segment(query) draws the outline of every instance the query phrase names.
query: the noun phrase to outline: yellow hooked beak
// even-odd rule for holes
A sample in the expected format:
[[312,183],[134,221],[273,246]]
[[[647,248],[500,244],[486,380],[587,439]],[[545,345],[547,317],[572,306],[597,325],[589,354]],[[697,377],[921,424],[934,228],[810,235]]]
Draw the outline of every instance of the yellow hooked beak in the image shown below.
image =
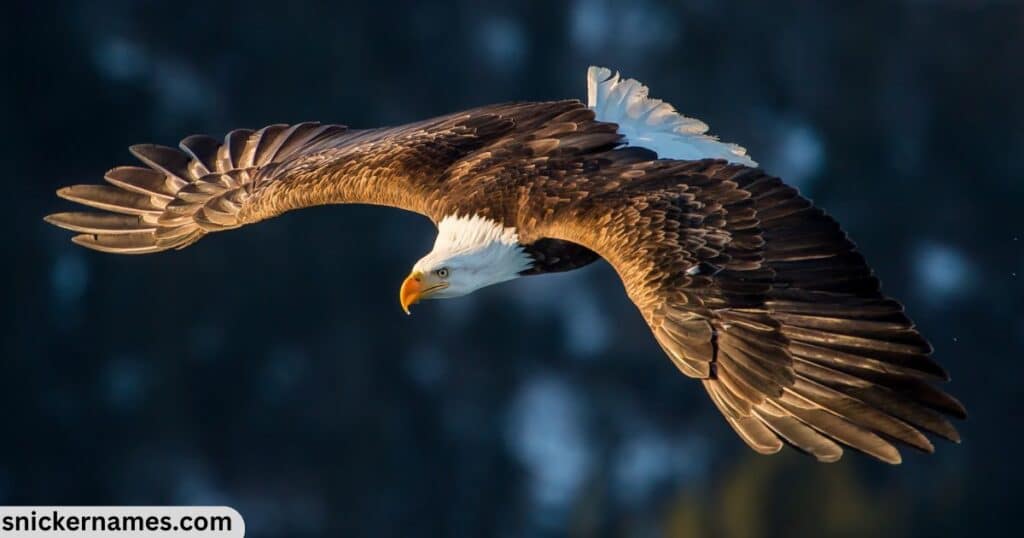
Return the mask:
[[419,271],[413,271],[404,281],[400,289],[400,303],[405,314],[411,314],[409,307],[423,299],[429,298],[430,295],[439,290],[448,287],[448,283],[438,280],[431,279],[431,275],[425,275]]

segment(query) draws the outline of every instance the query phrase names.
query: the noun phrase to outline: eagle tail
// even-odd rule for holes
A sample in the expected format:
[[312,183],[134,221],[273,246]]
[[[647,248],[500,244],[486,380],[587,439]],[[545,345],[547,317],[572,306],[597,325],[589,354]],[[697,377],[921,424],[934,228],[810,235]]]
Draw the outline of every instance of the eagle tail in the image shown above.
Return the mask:
[[104,175],[108,185],[74,185],[56,191],[59,197],[102,211],[98,212],[66,212],[47,215],[44,220],[54,225],[80,233],[71,240],[82,246],[99,251],[123,254],[143,254],[187,247],[211,232],[236,228],[244,224],[239,218],[239,209],[252,194],[260,179],[259,172],[267,165],[289,157],[313,140],[346,130],[344,126],[309,123],[271,125],[258,130],[241,129],[230,132],[223,141],[204,135],[193,135],[182,140],[177,148],[148,144],[132,146],[129,151],[146,166],[117,166]]
[[595,111],[597,121],[615,123],[630,145],[643,147],[656,152],[660,158],[682,160],[721,159],[734,163],[754,167],[758,164],[747,155],[745,148],[735,144],[722,142],[716,137],[707,134],[709,127],[702,121],[678,113],[672,105],[661,100],[648,97],[649,91],[646,86],[634,79],[621,79],[619,75],[606,68],[593,66],[588,69],[588,106]]

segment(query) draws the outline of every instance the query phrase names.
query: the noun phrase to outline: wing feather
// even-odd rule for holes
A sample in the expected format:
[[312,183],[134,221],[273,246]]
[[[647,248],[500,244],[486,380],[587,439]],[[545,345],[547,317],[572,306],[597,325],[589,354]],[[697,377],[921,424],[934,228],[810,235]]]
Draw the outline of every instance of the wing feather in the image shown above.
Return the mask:
[[180,188],[172,179],[157,171],[147,168],[124,166],[112,169],[103,176],[110,183],[127,191],[156,197],[168,201],[173,200],[175,192]]
[[138,216],[113,213],[87,212],[65,212],[48,215],[45,220],[49,223],[69,230],[86,234],[123,234],[154,231],[157,226],[145,222]]
[[216,166],[217,154],[221,144],[219,140],[207,135],[191,135],[180,141],[179,148],[187,154],[190,158],[188,172],[190,178],[197,178],[213,173],[217,168]]

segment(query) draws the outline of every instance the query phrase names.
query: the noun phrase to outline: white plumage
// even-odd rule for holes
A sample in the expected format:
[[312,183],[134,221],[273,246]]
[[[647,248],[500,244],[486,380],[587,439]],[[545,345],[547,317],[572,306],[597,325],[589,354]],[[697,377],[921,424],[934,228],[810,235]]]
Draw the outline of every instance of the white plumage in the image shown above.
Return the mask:
[[516,278],[532,265],[532,260],[524,251],[515,228],[506,227],[492,220],[476,215],[448,215],[438,223],[438,234],[432,251],[422,258],[414,266],[412,270],[427,274],[443,268],[450,270],[449,286],[434,295],[438,298],[456,297],[467,294],[480,288]]
[[618,124],[620,132],[625,136],[629,145],[643,147],[654,151],[662,158],[685,160],[698,160],[708,158],[722,159],[735,163],[756,167],[757,163],[746,154],[746,149],[736,144],[720,142],[716,137],[707,134],[708,125],[697,119],[687,117],[677,112],[671,104],[648,96],[648,88],[634,79],[621,79],[618,73],[602,67],[591,66],[588,71],[588,106],[593,109],[598,120]]

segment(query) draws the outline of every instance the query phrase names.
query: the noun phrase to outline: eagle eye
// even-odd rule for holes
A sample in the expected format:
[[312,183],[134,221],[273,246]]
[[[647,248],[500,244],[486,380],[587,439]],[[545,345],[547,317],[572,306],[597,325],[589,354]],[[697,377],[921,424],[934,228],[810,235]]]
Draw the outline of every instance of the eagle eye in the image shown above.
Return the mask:
[[449,275],[449,269],[445,267],[436,270],[435,273],[438,277],[443,278],[447,278]]

